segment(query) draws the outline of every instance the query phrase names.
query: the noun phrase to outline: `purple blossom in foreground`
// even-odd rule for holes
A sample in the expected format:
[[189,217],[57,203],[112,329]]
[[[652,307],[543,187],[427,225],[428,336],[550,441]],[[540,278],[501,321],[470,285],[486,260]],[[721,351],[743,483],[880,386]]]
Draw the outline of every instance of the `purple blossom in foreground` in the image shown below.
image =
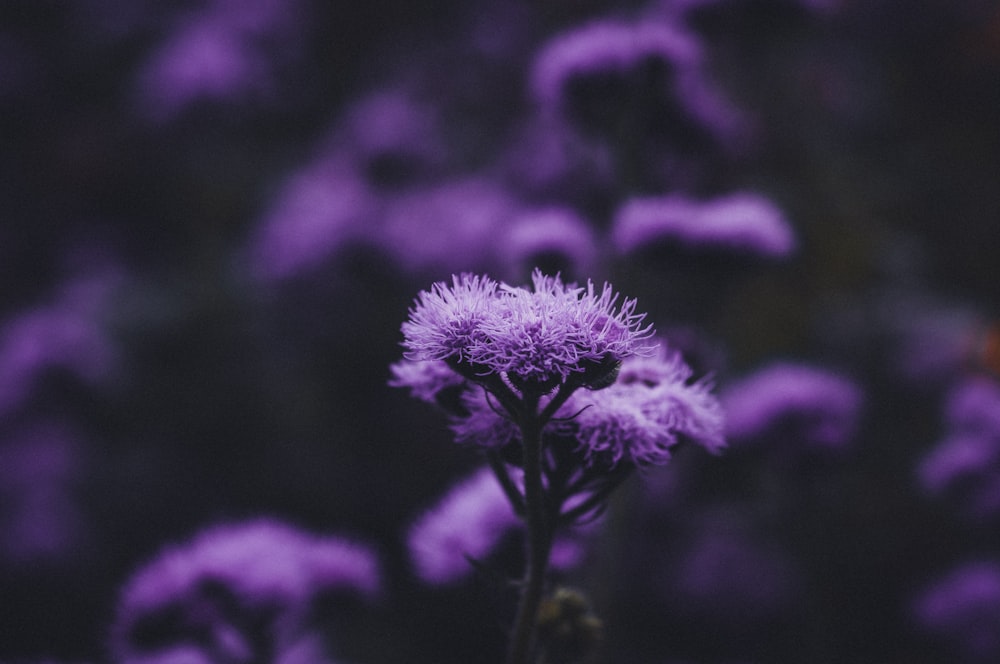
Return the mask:
[[[581,288],[534,270],[531,289],[500,284],[486,277],[463,274],[420,293],[402,326],[405,361],[438,363],[426,371],[395,364],[393,383],[437,403],[447,388],[438,377],[442,362],[466,380],[460,400],[451,404],[452,428],[458,440],[483,446],[504,498],[525,526],[523,578],[509,644],[508,663],[527,664],[556,643],[540,629],[539,612],[544,600],[546,572],[554,558],[562,559],[565,547],[553,548],[558,529],[588,522],[603,511],[611,493],[640,465],[665,463],[676,445],[688,439],[713,451],[724,447],[722,413],[706,381],[690,382],[691,370],[675,355],[667,356],[664,349],[653,360],[652,326],[643,325],[645,314],[635,312],[636,300],[623,299],[606,283],[599,291],[591,281]],[[422,556],[426,576],[447,578],[454,567],[455,550],[481,550],[496,540],[469,526],[458,531],[463,537],[454,545],[456,517],[429,515],[416,531],[419,539],[446,543],[444,557]],[[447,507],[465,515],[466,504],[456,508],[449,498]]]
[[965,656],[976,662],[994,662],[1000,655],[1000,565],[994,561],[977,561],[964,564],[952,570],[925,589],[915,601],[912,608],[915,619],[924,629],[949,641]]
[[917,471],[920,485],[933,495],[947,494],[957,498],[973,516],[986,517],[1000,513],[1000,385],[994,380],[984,377],[972,377],[962,382],[953,389],[946,402],[944,415],[946,431],[944,438],[922,459]]
[[613,223],[612,236],[615,247],[620,254],[628,255],[663,244],[673,244],[689,251],[723,251],[774,259],[787,257],[794,251],[796,244],[794,232],[781,211],[768,199],[752,193],[735,193],[707,201],[698,201],[679,195],[631,199],[623,204],[616,213]]
[[711,393],[712,383],[706,379],[691,381],[693,373],[678,353],[670,353],[661,345],[656,356],[631,358],[623,362],[617,381],[606,389],[592,392],[576,393],[563,408],[562,413],[576,415],[568,420],[554,423],[555,427],[571,433],[588,463],[598,461],[613,466],[624,460],[638,466],[668,463],[673,448],[683,441],[692,442],[717,455],[725,446],[723,410],[715,396]]
[[549,277],[536,270],[532,277],[533,289],[509,287],[487,278],[465,274],[453,277],[451,286],[441,282],[421,293],[403,326],[405,357],[411,360],[445,360],[467,377],[499,376],[521,386],[528,384],[553,387],[574,375],[585,381],[586,372],[603,363],[617,362],[629,356],[650,352],[644,342],[652,333],[651,326],[641,325],[646,314],[635,313],[636,301],[625,299],[616,307],[619,297],[607,283],[599,292],[591,281],[585,288],[563,283],[558,277]]
[[849,443],[855,432],[863,401],[863,392],[853,381],[829,370],[802,364],[778,363],[765,367],[725,388],[719,395],[727,417],[726,434],[733,441],[759,440],[774,435],[782,437],[787,433],[794,441],[829,448],[840,448]]
[[118,662],[174,661],[171,657],[192,657],[191,661],[252,661],[269,653],[312,654],[318,663],[330,661],[320,657],[320,636],[314,633],[312,612],[323,608],[315,604],[333,592],[371,598],[380,591],[379,566],[372,552],[362,545],[330,536],[313,535],[273,520],[262,519],[246,523],[220,526],[206,530],[187,543],[169,548],[136,573],[123,588],[111,637],[111,648]]

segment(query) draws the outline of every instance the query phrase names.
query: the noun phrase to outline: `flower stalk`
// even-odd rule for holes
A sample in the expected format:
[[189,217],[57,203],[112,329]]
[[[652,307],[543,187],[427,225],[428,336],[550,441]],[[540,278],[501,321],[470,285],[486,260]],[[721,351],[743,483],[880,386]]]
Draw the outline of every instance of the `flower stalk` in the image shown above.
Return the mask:
[[542,477],[542,449],[541,432],[543,424],[537,410],[537,396],[526,395],[524,415],[520,424],[523,446],[524,493],[526,532],[526,568],[512,634],[507,664],[528,664],[533,649],[538,610],[542,599],[552,540],[552,524],[548,517]]

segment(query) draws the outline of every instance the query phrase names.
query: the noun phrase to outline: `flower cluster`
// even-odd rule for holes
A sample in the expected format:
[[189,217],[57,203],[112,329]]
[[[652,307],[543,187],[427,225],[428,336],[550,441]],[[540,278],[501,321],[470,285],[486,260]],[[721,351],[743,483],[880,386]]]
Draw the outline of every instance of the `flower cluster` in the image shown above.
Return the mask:
[[329,640],[330,615],[323,613],[332,598],[371,600],[379,594],[382,578],[376,553],[366,545],[336,536],[312,534],[275,519],[262,518],[249,521],[220,525],[203,530],[191,540],[169,547],[137,571],[123,587],[109,644],[116,662],[178,661],[260,661],[273,655],[276,661],[306,661],[325,664],[333,661],[323,645]]
[[[617,295],[607,283],[599,292],[591,282],[584,288],[563,284],[558,277],[547,277],[535,270],[532,290],[500,284],[485,277],[468,275],[454,276],[451,286],[440,282],[420,295],[403,328],[406,359],[393,365],[392,386],[408,387],[416,398],[445,406],[452,416],[451,426],[457,441],[500,451],[517,448],[521,441],[517,412],[511,412],[508,395],[516,396],[529,387],[546,394],[560,388],[543,403],[554,405],[542,429],[543,442],[551,449],[569,449],[581,466],[609,470],[623,463],[630,467],[667,463],[672,448],[687,439],[716,454],[724,447],[722,410],[707,380],[692,380],[693,373],[678,354],[667,350],[665,343],[653,344],[651,326],[643,326],[644,314],[635,312],[636,300],[625,299],[616,310]],[[460,394],[445,397],[451,389]]]

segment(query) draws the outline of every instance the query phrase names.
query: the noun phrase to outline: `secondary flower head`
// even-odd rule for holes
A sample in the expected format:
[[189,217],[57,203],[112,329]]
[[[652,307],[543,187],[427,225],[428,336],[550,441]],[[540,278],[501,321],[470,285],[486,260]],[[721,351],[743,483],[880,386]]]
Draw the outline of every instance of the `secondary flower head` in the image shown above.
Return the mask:
[[636,465],[661,465],[669,462],[672,448],[682,441],[692,441],[715,455],[725,447],[723,413],[718,401],[711,392],[712,384],[704,379],[691,382],[692,371],[678,354],[661,350],[654,358],[634,358],[624,363],[617,381],[607,389],[587,394],[576,395],[566,404],[565,411],[576,412],[575,416],[556,426],[569,431],[577,441],[588,464],[598,463],[614,466],[623,460]]
[[410,360],[446,360],[454,370],[471,379],[501,376],[520,389],[527,384],[552,387],[576,375],[582,384],[590,384],[591,378],[627,357],[648,352],[650,348],[642,342],[652,336],[652,326],[643,326],[644,314],[635,312],[636,300],[625,299],[616,307],[620,296],[607,283],[599,291],[591,281],[584,287],[563,283],[558,276],[545,276],[537,269],[532,276],[532,289],[499,284],[487,278],[465,274],[453,277],[451,286],[441,281],[419,295],[407,321],[403,325],[405,357]]
[[[624,362],[616,381],[606,389],[574,393],[559,411],[559,418],[549,423],[544,432],[547,443],[556,444],[556,440],[571,441],[576,448],[575,455],[585,467],[613,468],[622,463],[637,466],[662,465],[668,462],[676,445],[684,441],[693,442],[713,454],[719,453],[725,448],[723,412],[718,400],[711,391],[712,385],[705,379],[692,381],[692,371],[679,355],[660,347],[654,357],[632,357]],[[502,449],[519,441],[517,426],[498,412],[481,390],[465,392],[463,403],[465,414],[454,418],[451,426],[458,442],[475,444],[494,449]]]

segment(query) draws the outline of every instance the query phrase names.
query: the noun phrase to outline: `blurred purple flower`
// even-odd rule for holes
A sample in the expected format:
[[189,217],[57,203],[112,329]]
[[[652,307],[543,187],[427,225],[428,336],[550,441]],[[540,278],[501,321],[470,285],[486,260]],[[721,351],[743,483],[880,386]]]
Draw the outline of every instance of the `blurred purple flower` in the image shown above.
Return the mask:
[[698,134],[716,137],[734,137],[740,128],[741,117],[708,86],[702,70],[701,46],[695,37],[668,23],[649,20],[633,22],[608,19],[592,22],[555,36],[537,55],[531,74],[531,91],[545,112],[564,116],[585,134],[615,138],[621,127],[631,127],[641,136],[665,138],[682,147]]
[[409,388],[411,396],[427,403],[435,404],[440,393],[449,388],[456,388],[464,385],[466,381],[442,360],[409,360],[405,358],[389,366],[392,376],[388,384],[393,387]]
[[480,560],[490,553],[507,531],[519,525],[520,521],[511,508],[507,498],[490,469],[484,468],[455,486],[429,511],[414,523],[409,532],[407,542],[417,576],[425,582],[436,584],[453,582],[469,574],[473,569],[466,556]]
[[417,183],[425,183],[440,172],[447,155],[442,139],[436,110],[432,106],[418,101],[404,89],[392,87],[373,91],[349,106],[336,129],[337,142],[358,171],[363,174],[367,183],[375,189],[389,190]]
[[584,139],[557,118],[543,116],[527,120],[505,147],[505,152],[500,158],[500,170],[506,180],[532,200],[558,205],[571,204],[585,209],[596,199],[613,196],[616,166],[613,154],[608,145]]
[[366,240],[371,231],[369,226],[378,213],[378,199],[352,164],[341,157],[325,155],[288,179],[259,223],[248,250],[251,272],[266,280],[275,280],[293,276],[320,266],[340,249],[353,243]]
[[493,263],[497,237],[503,234],[505,225],[520,211],[521,203],[494,181],[479,177],[467,177],[400,193],[385,199],[385,206],[372,241],[394,258],[398,265],[410,273],[429,273],[479,271]]
[[920,462],[917,472],[920,485],[931,494],[950,494],[955,496],[973,516],[986,517],[1000,512],[1000,384],[989,378],[977,376],[968,378],[955,386],[946,401],[944,414],[945,436]]
[[298,3],[278,0],[214,0],[204,9],[188,14],[146,62],[138,73],[137,86],[142,113],[156,121],[169,121],[199,100],[238,101],[273,98],[278,83],[276,53],[269,53],[264,45],[270,42],[281,42],[283,57],[293,52],[298,22]]
[[994,436],[1000,438],[1000,383],[993,379],[985,376],[972,376],[956,385],[946,400],[944,417],[951,429]]
[[1000,656],[1000,565],[994,561],[975,561],[958,566],[924,589],[914,602],[912,609],[917,622],[925,629],[950,641],[967,657],[972,657],[972,661],[993,662]]
[[693,613],[703,618],[719,619],[740,624],[769,619],[788,609],[799,591],[800,579],[794,561],[777,543],[763,540],[727,511],[712,515],[702,520],[666,576],[664,591],[674,610]]
[[[267,653],[312,651],[311,644],[318,644],[309,621],[317,599],[336,593],[372,599],[380,590],[380,573],[374,553],[363,545],[336,537],[313,535],[268,518],[207,529],[186,544],[169,547],[135,574],[122,589],[110,645],[117,661],[130,662],[156,661],[172,653],[198,658],[208,656],[209,661],[250,661]],[[198,652],[191,651],[189,643],[198,643]]]
[[536,267],[549,274],[557,273],[571,278],[575,275],[591,274],[596,264],[598,251],[595,233],[585,220],[568,208],[550,207],[539,209],[530,209],[514,218],[506,229],[506,235],[497,242],[500,268],[512,280],[519,280],[527,276]]
[[731,194],[708,201],[698,201],[679,195],[630,199],[620,207],[614,218],[612,233],[614,245],[620,254],[629,255],[660,244],[673,244],[689,251],[713,251],[730,252],[774,259],[789,257],[796,247],[795,233],[781,211],[769,200],[756,194],[743,192]]
[[64,426],[53,424],[38,424],[0,441],[0,558],[15,562],[51,560],[68,560],[76,556],[85,537],[85,519],[74,491],[74,486],[83,473],[77,440]]
[[[421,267],[440,258],[450,263],[476,243],[483,244],[482,235],[495,230],[494,226],[509,208],[509,198],[486,183],[466,182],[438,187],[432,181],[447,156],[437,132],[437,118],[431,108],[412,99],[405,89],[387,88],[370,93],[348,106],[313,160],[283,182],[250,241],[248,256],[251,271],[264,279],[282,279],[315,269],[347,248],[358,245],[381,248],[402,264]],[[415,211],[430,207],[425,215]]]
[[726,414],[726,433],[732,441],[760,440],[773,435],[783,437],[787,433],[797,442],[834,449],[841,448],[850,442],[856,430],[864,398],[861,388],[849,379],[828,370],[804,364],[776,363],[765,367],[723,389],[719,397]]
[[[482,468],[456,484],[429,510],[413,523],[408,532],[407,543],[415,573],[424,582],[435,585],[454,583],[468,577],[474,569],[468,558],[480,561],[495,553],[505,536],[522,528],[521,520],[514,512],[507,497],[489,468]],[[587,528],[559,533],[553,543],[552,564],[557,569],[565,569],[577,565],[582,558]]]
[[110,289],[115,281],[106,275],[71,281],[64,286],[59,296],[52,304],[39,306],[8,319],[0,325],[0,416],[6,415],[27,400],[45,373],[54,370],[66,370],[83,382],[93,385],[108,377],[113,369],[115,354],[111,342],[101,324],[100,316]]

